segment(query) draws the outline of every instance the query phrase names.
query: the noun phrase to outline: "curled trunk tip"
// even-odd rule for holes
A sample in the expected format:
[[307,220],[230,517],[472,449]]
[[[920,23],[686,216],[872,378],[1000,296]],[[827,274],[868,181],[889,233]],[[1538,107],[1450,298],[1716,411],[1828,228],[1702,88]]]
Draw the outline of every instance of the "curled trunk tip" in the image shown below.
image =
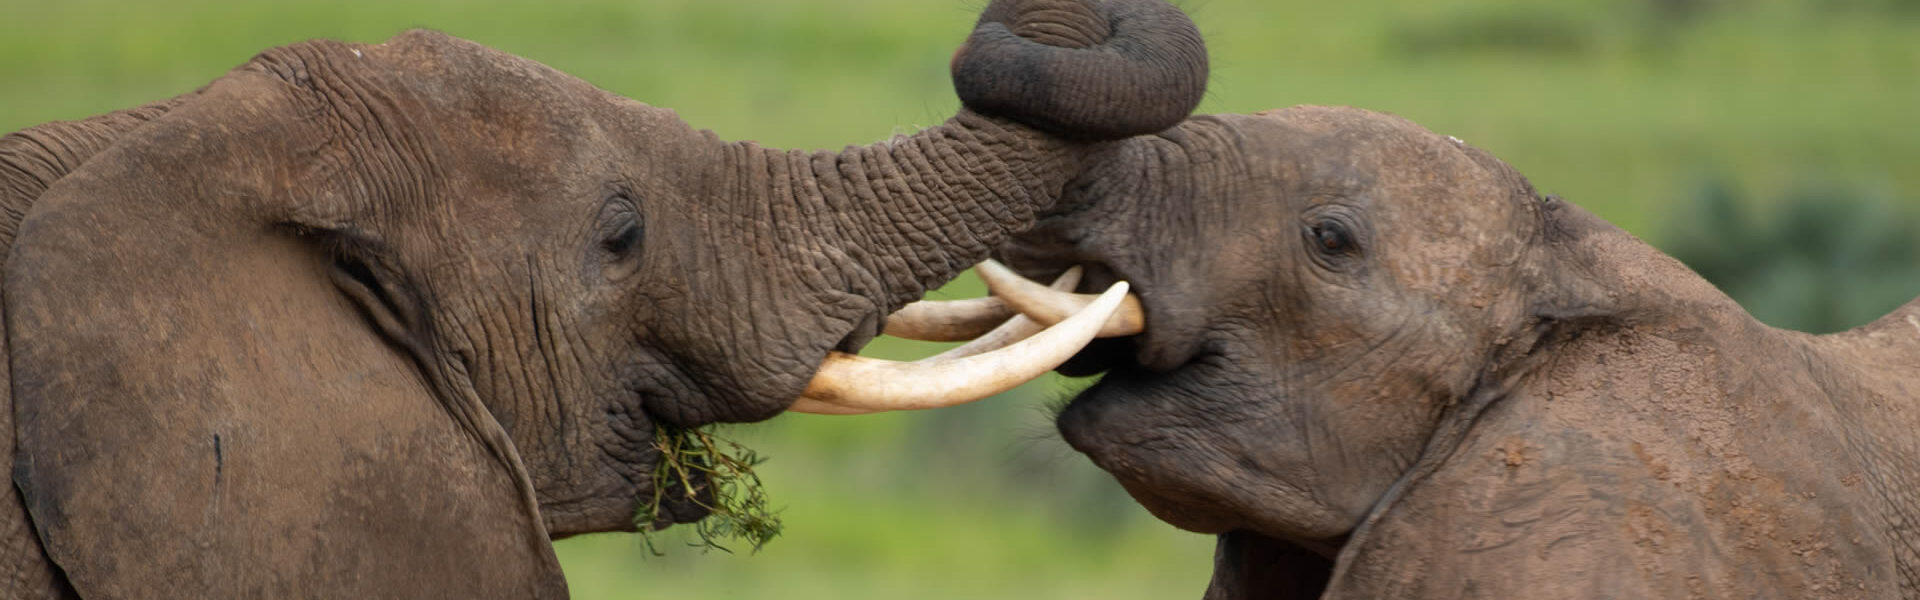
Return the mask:
[[1208,74],[1207,52],[1199,31],[1185,13],[1161,0],[995,0],[985,11],[965,45],[955,57],[951,68],[956,91],[965,106],[979,113],[1006,118],[1060,137],[1091,140],[1116,139],[1166,130],[1186,118],[1200,103]]

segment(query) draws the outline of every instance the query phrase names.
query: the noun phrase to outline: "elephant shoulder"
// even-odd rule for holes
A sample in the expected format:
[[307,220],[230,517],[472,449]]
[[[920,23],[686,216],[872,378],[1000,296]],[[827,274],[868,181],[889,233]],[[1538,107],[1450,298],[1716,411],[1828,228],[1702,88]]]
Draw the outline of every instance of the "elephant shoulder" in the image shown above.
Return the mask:
[[1499,402],[1480,417],[1454,450],[1424,475],[1408,479],[1396,495],[1380,504],[1343,551],[1328,597],[1408,597],[1441,598],[1502,597],[1608,598],[1627,597],[1821,597],[1825,594],[1895,595],[1885,558],[1874,548],[1872,533],[1850,529],[1852,516],[1833,510],[1838,493],[1782,493],[1802,480],[1763,461],[1745,464],[1737,457],[1771,441],[1743,438],[1740,448],[1706,449],[1688,429],[1701,423],[1662,417],[1663,412],[1631,409],[1616,392],[1587,390],[1551,396],[1522,393]]
[[[1646,571],[1647,548],[1635,544],[1646,540],[1621,521],[1631,515],[1658,515],[1663,533],[1664,543],[1683,544],[1689,540],[1684,521],[1667,512],[1689,512],[1660,505],[1658,490],[1635,489],[1654,479],[1611,456],[1592,434],[1549,424],[1537,414],[1498,405],[1487,412],[1449,457],[1423,476],[1412,477],[1368,518],[1342,553],[1328,597],[1420,597],[1427,598],[1538,597],[1582,598],[1661,597]],[[1683,579],[1687,570],[1676,567],[1673,572]]]

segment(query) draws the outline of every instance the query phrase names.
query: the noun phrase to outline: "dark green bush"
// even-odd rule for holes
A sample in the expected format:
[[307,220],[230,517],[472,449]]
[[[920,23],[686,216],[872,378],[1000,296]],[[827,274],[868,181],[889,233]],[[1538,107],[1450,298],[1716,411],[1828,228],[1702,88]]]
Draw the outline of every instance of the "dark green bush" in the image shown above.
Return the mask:
[[1677,210],[1677,215],[1660,232],[1665,249],[1738,301],[1762,321],[1774,326],[1816,333],[1828,333],[1863,325],[1920,295],[1920,218],[1884,196],[1841,185],[1803,186],[1769,202],[1754,202],[1723,182],[1706,185]]

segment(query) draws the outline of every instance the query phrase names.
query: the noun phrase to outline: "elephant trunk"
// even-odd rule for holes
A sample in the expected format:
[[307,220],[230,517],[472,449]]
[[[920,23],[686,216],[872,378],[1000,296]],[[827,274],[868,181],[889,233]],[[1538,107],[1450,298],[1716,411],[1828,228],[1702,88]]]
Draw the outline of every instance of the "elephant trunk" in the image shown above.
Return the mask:
[[955,56],[952,67],[956,92],[965,106],[980,113],[1002,116],[1060,137],[1082,140],[1116,139],[1168,129],[1186,118],[1197,106],[1205,90],[1208,69],[1206,49],[1196,27],[1186,15],[1161,0],[1034,0],[1019,2],[1001,0],[988,6],[966,44]]
[[1031,226],[1110,140],[1161,131],[1182,121],[1200,102],[1208,72],[1206,50],[1196,27],[1181,11],[1159,0],[999,0],[990,5],[952,63],[953,81],[965,108],[946,123],[914,134],[833,154],[813,154],[804,169],[795,169],[794,187],[817,189],[836,237],[829,242],[856,266],[841,287],[873,300],[881,316],[910,303],[984,258],[1006,238]]
[[[703,407],[662,406],[651,409],[672,423],[761,420],[789,407],[832,350],[855,351],[883,329],[885,317],[978,262],[1009,237],[1032,226],[1113,139],[1161,131],[1179,122],[1199,103],[1207,73],[1205,45],[1187,15],[1159,0],[995,0],[952,62],[954,82],[965,107],[945,123],[910,135],[831,153],[768,149],[749,142],[721,144],[721,170],[710,179],[712,197],[738,204],[699,230],[730,236],[717,250],[696,266],[703,276],[690,280],[705,301],[691,308],[686,318],[713,333],[666,339],[670,347],[704,349],[675,356],[695,372],[725,374],[705,379],[729,382],[705,391],[726,401]],[[738,308],[758,303],[774,307],[757,313]],[[763,348],[787,349],[769,358]]]

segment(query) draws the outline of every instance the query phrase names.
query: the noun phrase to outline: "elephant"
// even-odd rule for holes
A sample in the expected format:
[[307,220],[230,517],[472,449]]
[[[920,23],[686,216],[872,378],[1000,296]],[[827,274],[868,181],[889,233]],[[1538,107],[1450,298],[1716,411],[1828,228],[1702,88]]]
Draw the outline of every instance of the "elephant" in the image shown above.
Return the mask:
[[[888,381],[828,382],[822,365],[927,373],[940,366],[866,363],[851,354],[892,324],[888,316],[975,263],[1059,198],[1067,181],[1117,139],[1173,127],[1196,107],[1207,81],[1206,48],[1186,15],[1159,0],[995,0],[950,64],[963,108],[941,126],[838,152],[798,152],[722,140],[661,109],[606,92],[538,63],[433,31],[408,31],[377,45],[316,41],[269,49],[195,92],[133,109],[26,129],[0,139],[0,251],[4,251],[5,386],[12,407],[0,418],[15,491],[0,502],[0,597],[564,597],[567,589],[549,540],[582,533],[656,527],[701,519],[703,479],[656,482],[656,430],[767,419],[793,407],[837,413],[919,406],[930,399],[864,392]],[[635,514],[665,484],[676,488],[660,515]],[[1031,339],[1004,348],[1034,361]],[[1053,340],[1059,361],[1079,348]],[[992,352],[968,368],[996,368]]]
[[1135,284],[1136,313],[1065,364],[1062,373],[1105,375],[1057,413],[1058,431],[1160,520],[1218,538],[1208,598],[1917,598],[1920,590],[1920,299],[1853,331],[1820,336],[1768,327],[1684,265],[1567,200],[1537,192],[1525,176],[1489,153],[1392,115],[1352,108],[1300,106],[1261,113],[1196,116],[1169,131],[1128,139],[1083,173],[1039,223],[995,252],[1008,267],[980,270],[1000,298],[1043,324],[1087,300],[1021,279],[1073,266],[1093,289],[1121,279]]

